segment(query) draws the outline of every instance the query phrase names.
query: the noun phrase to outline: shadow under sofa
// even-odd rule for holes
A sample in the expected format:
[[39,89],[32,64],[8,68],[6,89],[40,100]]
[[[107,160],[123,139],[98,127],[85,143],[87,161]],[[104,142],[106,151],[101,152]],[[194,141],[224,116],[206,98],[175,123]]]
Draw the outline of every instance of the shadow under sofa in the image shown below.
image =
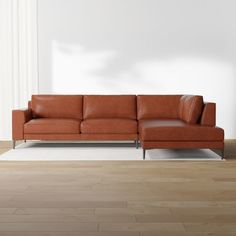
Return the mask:
[[189,95],[82,95],[32,95],[31,101],[29,101],[27,109],[17,110],[12,110],[12,129],[13,149],[17,140],[69,140],[74,141],[78,140],[89,141],[135,141],[137,149],[140,141],[143,152],[143,159],[145,159],[145,151],[148,149],[156,149],[160,148],[169,149],[215,149],[220,150],[222,158],[224,158],[224,130],[216,126],[216,107],[215,103],[203,103],[203,96]]

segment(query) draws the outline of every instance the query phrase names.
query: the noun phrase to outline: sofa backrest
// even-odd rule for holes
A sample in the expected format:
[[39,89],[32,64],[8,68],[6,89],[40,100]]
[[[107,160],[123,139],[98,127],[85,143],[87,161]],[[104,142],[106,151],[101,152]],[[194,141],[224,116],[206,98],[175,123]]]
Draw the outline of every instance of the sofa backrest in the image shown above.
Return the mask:
[[134,95],[85,95],[83,98],[83,119],[100,118],[119,118],[136,119],[136,96]]
[[137,117],[139,120],[142,119],[166,119],[164,118],[171,119],[175,119],[179,118],[179,107],[180,99],[182,95],[138,95],[137,98]]
[[32,95],[31,105],[33,117],[36,118],[67,118],[82,119],[82,103],[83,97],[80,95]]
[[203,110],[203,105],[204,105],[202,96],[190,95],[183,95],[180,100],[179,109],[179,117],[186,122],[192,124],[194,124],[198,123],[199,120]]
[[32,114],[34,118],[67,118],[82,119],[105,118],[110,118],[143,119],[181,119],[188,123],[194,124],[199,122],[203,111],[204,105],[202,96],[190,95],[137,95],[139,96],[131,95],[54,95],[32,95],[32,99],[29,105],[32,110]]

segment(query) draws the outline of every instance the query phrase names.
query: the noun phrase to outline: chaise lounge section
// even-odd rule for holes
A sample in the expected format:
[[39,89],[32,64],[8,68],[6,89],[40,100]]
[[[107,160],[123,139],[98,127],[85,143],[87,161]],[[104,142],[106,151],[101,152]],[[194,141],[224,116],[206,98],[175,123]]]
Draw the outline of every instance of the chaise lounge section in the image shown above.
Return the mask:
[[224,130],[215,126],[215,103],[203,103],[203,97],[201,96],[184,95],[184,96],[169,95],[161,96],[146,95],[137,97],[139,129],[139,137],[143,151],[143,159],[145,159],[145,150],[150,149],[216,149],[221,151],[222,159],[224,156]]
[[220,128],[216,127],[216,107],[215,103],[203,103],[203,96],[187,95],[85,95],[32,95],[32,98],[28,105],[28,109],[22,110],[13,110],[12,117],[12,127],[13,149],[17,140],[68,140],[115,141],[119,140],[130,141],[135,141],[137,149],[140,141],[143,152],[143,159],[145,159],[145,151],[148,149],[164,148],[177,149],[216,149],[221,151],[222,159],[224,156],[224,130]]

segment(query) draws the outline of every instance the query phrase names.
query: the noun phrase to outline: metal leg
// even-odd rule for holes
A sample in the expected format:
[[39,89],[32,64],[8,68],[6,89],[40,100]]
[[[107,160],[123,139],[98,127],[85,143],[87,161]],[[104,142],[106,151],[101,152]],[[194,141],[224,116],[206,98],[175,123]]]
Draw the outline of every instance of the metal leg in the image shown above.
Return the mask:
[[23,141],[26,143],[26,140]]
[[220,150],[221,154],[220,155],[222,160],[225,159],[224,156],[224,149],[222,149]]
[[146,151],[147,150],[143,149],[143,160],[145,160],[145,157]]
[[137,140],[135,141],[136,149],[140,148],[139,147],[139,141]]
[[16,141],[14,139],[12,142],[12,148],[15,149],[16,143]]

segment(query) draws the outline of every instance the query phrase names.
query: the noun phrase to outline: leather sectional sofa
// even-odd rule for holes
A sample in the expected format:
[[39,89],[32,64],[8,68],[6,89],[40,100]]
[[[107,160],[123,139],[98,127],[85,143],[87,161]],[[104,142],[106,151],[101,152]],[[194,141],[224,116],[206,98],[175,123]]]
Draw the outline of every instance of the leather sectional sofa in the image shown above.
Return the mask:
[[145,150],[161,148],[168,149],[216,149],[221,151],[222,159],[224,156],[224,130],[216,126],[216,107],[215,103],[203,103],[203,96],[185,95],[82,95],[32,95],[32,99],[28,104],[28,108],[24,110],[13,110],[12,117],[12,127],[13,149],[17,140],[94,140],[132,140],[136,142],[136,146],[138,149],[139,141],[143,150],[143,159],[145,159]]

